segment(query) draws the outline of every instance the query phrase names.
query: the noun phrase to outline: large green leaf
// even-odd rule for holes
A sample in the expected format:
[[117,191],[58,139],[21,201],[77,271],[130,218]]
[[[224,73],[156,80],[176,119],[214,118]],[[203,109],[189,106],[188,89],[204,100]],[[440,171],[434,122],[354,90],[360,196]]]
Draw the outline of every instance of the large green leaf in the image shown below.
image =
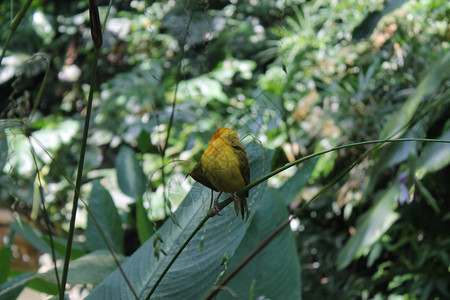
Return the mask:
[[[27,223],[22,221],[19,218],[18,223],[8,222],[8,225],[25,239],[29,243],[35,248],[40,251],[44,253],[51,253],[51,248],[49,244],[43,239],[42,234],[33,228]],[[56,252],[56,257],[61,259],[62,255],[60,253]]]
[[[106,238],[113,248],[116,253],[123,253],[123,234],[122,223],[119,214],[112,198],[108,191],[101,185],[99,181],[94,181],[92,190],[89,197],[89,208],[94,217]],[[89,215],[85,233],[86,239],[86,246],[91,251],[103,249],[107,248],[105,243],[91,215]]]
[[375,205],[368,211],[358,218],[356,226],[356,232],[347,242],[338,255],[336,264],[337,264],[338,269],[342,269],[349,265],[353,259],[361,254],[361,252],[374,243],[383,235],[398,218],[398,214],[394,211],[396,201],[401,193],[399,184],[393,184],[388,190],[383,193],[380,193],[376,199]]
[[[68,283],[73,284],[98,284],[102,281],[115,270],[117,266],[113,258],[109,252],[105,250],[99,250],[86,255],[76,260],[72,261],[69,267]],[[56,282],[54,270],[52,269],[42,274],[38,274],[40,278],[47,280],[51,282]],[[126,258],[120,255],[116,255],[120,263],[123,262]],[[59,268],[59,272],[61,272],[61,268]]]
[[5,245],[1,248],[0,249],[0,283],[2,283],[6,281],[8,277],[10,270],[12,254],[12,251],[10,247]]
[[[230,293],[226,290],[230,289],[239,296],[240,299],[250,299],[250,295],[263,299],[283,299],[287,300],[291,299],[296,300],[301,299],[300,265],[294,237],[289,227],[287,227],[271,241],[271,243],[265,248],[230,281],[227,285],[227,289],[220,292],[217,299],[230,299]],[[231,271],[268,236],[283,222],[288,218],[288,215],[283,198],[277,196],[279,194],[277,190],[270,188],[266,188],[263,198],[257,210],[250,226],[229,265],[227,270]]]
[[0,299],[5,300],[15,300],[24,288],[28,283],[28,282],[34,278],[36,278],[36,274],[32,273],[26,273],[19,275],[8,281],[0,285]]
[[[264,183],[250,190],[248,201],[251,212],[248,222],[243,222],[235,213],[231,204],[221,212],[222,216],[216,216],[208,220],[204,227],[191,241],[172,266],[156,290],[151,299],[200,299],[208,290],[212,288],[217,277],[225,269],[220,264],[223,256],[232,257],[241,241],[254,215],[255,210],[264,192],[265,185]],[[145,298],[156,281],[175,253],[207,213],[209,207],[210,193],[209,189],[196,183],[175,213],[176,218],[180,226],[175,225],[170,219],[159,229],[158,233],[164,242],[154,243],[155,239],[150,239],[143,245],[122,265],[127,277],[140,298]],[[117,270],[88,295],[88,299],[129,299],[133,297],[120,272]],[[272,151],[266,152],[259,144],[253,143],[246,148],[250,160],[251,180],[255,180],[268,172],[272,158]],[[159,260],[155,255],[155,244],[167,254],[159,253]],[[229,195],[223,195],[224,200]]]
[[[15,231],[19,234],[28,242],[35,248],[40,251],[46,253],[51,253],[50,241],[47,235],[43,235],[29,224],[19,219],[18,223],[8,222],[8,225]],[[66,250],[66,246],[67,242],[65,239],[58,237],[53,237],[54,246],[56,258],[61,258],[64,254]],[[71,259],[75,259],[83,255],[84,255],[83,246],[78,242],[74,242],[72,245]]]
[[[101,250],[89,254],[71,262],[69,268],[68,283],[73,284],[98,284],[108,276],[112,272],[116,269],[117,265],[109,252]],[[53,294],[57,293],[54,269],[53,268],[42,274],[30,273],[25,273],[17,276],[12,279],[11,280],[0,285],[0,299],[16,299],[25,286],[28,286],[35,289],[49,294]],[[117,257],[119,262],[123,262],[125,258],[119,254]],[[59,267],[59,273],[61,273],[61,267]]]
[[155,227],[148,217],[147,211],[144,206],[143,203],[143,197],[139,196],[137,200],[136,205],[136,225],[139,239],[141,243],[142,244],[150,238],[153,234],[155,232],[154,227]]
[[116,165],[117,177],[119,186],[123,193],[127,195],[136,199],[144,193],[146,180],[141,166],[137,160],[135,152],[130,148],[126,146],[122,146],[119,151],[118,155],[116,159]]
[[443,79],[448,76],[448,71],[450,68],[450,52],[449,52],[433,64],[424,77],[414,92],[403,105],[400,109],[391,115],[388,121],[383,128],[379,139],[385,139],[399,136],[406,129],[405,126],[412,118],[416,112],[417,108],[424,97],[432,93],[438,89]]
[[[43,279],[37,275],[36,277],[31,279],[29,283],[27,285],[28,288],[36,290],[36,291],[50,295],[58,295],[59,291],[58,285],[54,282],[50,282],[44,279]],[[54,273],[53,269],[52,270]]]
[[[426,174],[430,172],[434,172],[439,170],[450,164],[450,143],[428,143],[424,148],[417,162],[417,175],[419,179],[423,178]],[[450,140],[450,126],[447,126],[447,128],[443,134],[438,139]],[[447,124],[450,125],[450,122]]]

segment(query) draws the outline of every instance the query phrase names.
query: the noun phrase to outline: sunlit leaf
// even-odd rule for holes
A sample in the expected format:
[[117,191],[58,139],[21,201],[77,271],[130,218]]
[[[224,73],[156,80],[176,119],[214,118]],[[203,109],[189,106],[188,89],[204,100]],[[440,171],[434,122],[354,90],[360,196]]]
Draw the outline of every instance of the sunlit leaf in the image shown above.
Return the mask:
[[[416,173],[419,179],[423,178],[426,174],[431,172],[435,172],[447,166],[450,162],[450,143],[427,143],[418,159],[417,164],[417,168]],[[444,133],[438,138],[441,139],[450,141],[450,126],[446,126],[448,127]]]
[[224,92],[221,84],[218,80],[212,79],[206,76],[200,77],[180,82],[178,86],[178,91],[177,96],[181,101],[194,100],[200,104],[204,105],[211,101],[216,100],[223,102],[228,102],[228,96]]
[[[39,158],[46,162],[51,162],[51,158],[44,150],[55,151],[59,149],[62,144],[66,144],[70,142],[74,136],[78,133],[79,127],[79,122],[70,119],[60,122],[55,123],[53,122],[49,122],[48,126],[34,132],[33,133],[33,138],[31,141],[34,147],[35,151]],[[44,149],[37,143],[36,143],[35,139],[46,148]]]

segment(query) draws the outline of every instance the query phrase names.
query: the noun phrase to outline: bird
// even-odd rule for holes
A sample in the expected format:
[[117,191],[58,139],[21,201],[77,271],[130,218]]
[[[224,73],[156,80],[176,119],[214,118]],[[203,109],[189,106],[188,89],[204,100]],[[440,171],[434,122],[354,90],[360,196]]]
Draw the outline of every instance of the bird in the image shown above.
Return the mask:
[[243,220],[246,214],[248,218],[248,206],[246,200],[250,193],[247,190],[244,195],[238,196],[237,192],[250,183],[250,171],[247,154],[242,144],[240,143],[238,135],[234,130],[227,128],[219,128],[212,136],[207,147],[203,153],[199,162],[193,168],[188,175],[198,182],[211,189],[220,193],[214,202],[213,209],[214,214],[220,215],[220,210],[218,206],[218,200],[222,193],[230,193],[233,200],[236,213],[238,215],[240,211]]

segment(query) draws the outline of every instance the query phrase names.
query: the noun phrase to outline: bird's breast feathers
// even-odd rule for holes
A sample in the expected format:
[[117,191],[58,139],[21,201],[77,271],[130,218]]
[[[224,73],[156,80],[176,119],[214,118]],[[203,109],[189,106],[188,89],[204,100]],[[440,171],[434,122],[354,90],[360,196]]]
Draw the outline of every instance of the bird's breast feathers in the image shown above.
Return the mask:
[[203,171],[208,180],[215,186],[217,190],[229,193],[235,192],[241,189],[246,185],[240,171],[240,164],[239,159],[231,145],[225,140],[219,138],[211,141],[201,158],[201,163]]

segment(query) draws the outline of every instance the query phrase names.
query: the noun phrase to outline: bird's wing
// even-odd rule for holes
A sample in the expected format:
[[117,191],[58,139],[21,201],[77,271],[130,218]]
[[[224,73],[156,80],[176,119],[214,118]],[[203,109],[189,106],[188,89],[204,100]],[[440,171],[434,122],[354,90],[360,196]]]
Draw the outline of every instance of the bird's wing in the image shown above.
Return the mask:
[[206,177],[203,172],[202,169],[201,164],[200,162],[196,164],[192,170],[188,175],[192,177],[195,180],[205,186],[216,191],[218,191],[217,190]]
[[[246,186],[250,183],[250,170],[249,166],[248,159],[245,149],[240,143],[236,144],[233,144],[232,146],[239,160],[239,166],[240,172],[244,180]],[[248,190],[245,194],[247,198],[249,194]]]

